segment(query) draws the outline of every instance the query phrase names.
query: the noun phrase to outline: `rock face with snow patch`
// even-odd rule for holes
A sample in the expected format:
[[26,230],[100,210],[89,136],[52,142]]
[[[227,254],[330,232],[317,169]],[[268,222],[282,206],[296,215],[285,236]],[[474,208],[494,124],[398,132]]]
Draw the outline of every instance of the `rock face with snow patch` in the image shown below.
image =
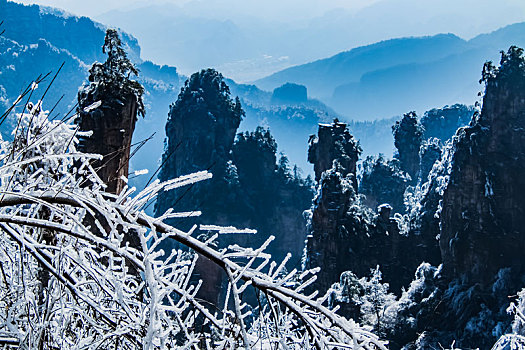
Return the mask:
[[444,273],[452,277],[465,279],[470,283],[480,283],[484,285],[490,282],[501,268],[511,268],[519,272],[525,272],[525,266],[521,257],[525,247],[525,154],[525,62],[520,49],[511,48],[508,53],[502,55],[501,67],[497,69],[486,64],[484,77],[486,84],[486,89],[481,114],[467,127],[460,130],[457,135],[449,182],[443,198],[443,207],[441,215],[441,234],[440,243],[443,259]]
[[[414,300],[400,302],[399,315],[403,314],[403,319],[414,319],[412,331],[402,330],[392,338],[404,337],[411,332],[419,336],[404,348],[411,349],[439,348],[439,344],[450,344],[455,341],[455,347],[489,349],[501,335],[509,331],[512,319],[506,311],[510,300],[522,289],[525,278],[525,266],[522,257],[525,246],[525,132],[525,58],[521,49],[512,46],[502,57],[500,67],[495,69],[490,62],[486,64],[483,71],[483,80],[486,86],[481,113],[473,118],[469,126],[459,129],[451,145],[445,147],[442,160],[431,171],[427,199],[421,203],[433,204],[427,208],[431,215],[435,206],[439,220],[426,226],[421,225],[421,235],[438,229],[440,250],[443,263],[441,271],[436,275],[436,288],[423,305]],[[417,305],[412,311],[408,305]],[[397,341],[403,345],[407,341]]]
[[357,190],[356,165],[358,158],[362,151],[360,145],[349,132],[345,123],[341,123],[336,119],[333,124],[319,124],[318,136],[311,136],[309,143],[308,157],[308,161],[314,165],[315,180],[319,181],[323,172],[332,168],[334,161],[337,161],[340,173],[345,176],[350,174],[353,178],[351,181],[355,190]]
[[[389,205],[379,206],[377,213],[364,205],[362,196],[358,195],[355,185],[355,166],[360,150],[357,144],[346,129],[346,125],[336,121],[332,125],[324,124],[319,125],[319,136],[310,140],[309,160],[314,162],[316,172],[325,169],[320,175],[317,186],[317,193],[313,203],[309,225],[309,235],[307,240],[305,262],[307,268],[321,267],[315,286],[322,293],[339,280],[342,272],[351,271],[359,277],[368,276],[371,270],[379,265],[385,281],[389,283],[394,292],[399,292],[401,287],[409,284],[417,267],[428,251],[422,236],[408,236],[400,234],[398,219],[390,216],[392,209]],[[340,165],[339,159],[345,160],[347,165]],[[329,163],[334,165],[325,170]]]

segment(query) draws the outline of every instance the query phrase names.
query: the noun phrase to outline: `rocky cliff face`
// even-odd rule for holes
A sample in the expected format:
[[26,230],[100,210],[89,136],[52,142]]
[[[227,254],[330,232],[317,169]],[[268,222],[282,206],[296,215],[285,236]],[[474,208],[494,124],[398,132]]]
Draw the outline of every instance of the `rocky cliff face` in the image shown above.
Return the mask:
[[392,128],[394,139],[394,144],[397,150],[397,154],[395,154],[395,158],[399,159],[401,169],[409,174],[412,179],[412,183],[416,183],[419,172],[419,166],[420,162],[419,153],[423,135],[423,128],[419,122],[414,111],[404,114],[403,118],[395,124]]
[[[195,74],[187,81],[176,102],[171,108],[166,131],[168,137],[166,150],[163,156],[164,163],[159,177],[162,181],[206,169],[214,175],[212,179],[190,187],[163,193],[159,196],[156,206],[157,216],[170,208],[180,211],[201,211],[202,215],[195,220],[178,220],[176,225],[189,227],[196,223],[230,226],[256,229],[258,234],[244,234],[220,235],[217,243],[221,248],[233,244],[258,248],[272,235],[276,238],[267,251],[277,260],[283,259],[289,251],[293,256],[291,264],[299,265],[306,235],[306,225],[302,212],[309,207],[312,197],[311,180],[302,178],[297,168],[291,169],[285,156],[277,158],[277,145],[269,130],[259,127],[255,131],[236,134],[243,112],[239,100],[233,100],[221,74],[213,70],[205,70]],[[219,296],[222,278],[221,271],[201,258],[195,271],[204,281],[199,296],[211,302],[216,302]],[[203,240],[208,232],[201,232]],[[164,247],[169,250],[175,247]]]
[[520,49],[512,48],[503,56],[500,68],[485,72],[486,89],[481,113],[469,126],[459,130],[455,144],[455,149],[449,181],[443,197],[443,207],[441,215],[441,233],[440,244],[443,257],[444,273],[454,278],[461,278],[471,283],[488,284],[501,268],[511,268],[518,273],[524,273],[525,267],[520,257],[525,247],[525,201],[523,197],[525,189],[525,66]]
[[362,202],[371,208],[376,208],[382,204],[389,204],[395,213],[404,213],[405,209],[404,200],[404,193],[412,180],[408,174],[400,169],[399,161],[397,159],[389,160],[382,155],[375,157],[369,156],[363,161],[362,168],[361,180],[359,184],[359,191],[367,197]]
[[239,104],[232,101],[229,97],[229,90],[225,83],[217,80],[221,78],[217,72],[210,69],[193,75],[186,83],[179,96],[178,102],[171,106],[165,133],[169,136],[167,152],[170,156],[168,166],[163,167],[162,172],[165,173],[169,172],[169,177],[176,177],[205,169],[224,168],[229,159],[235,136],[242,117],[242,111]]
[[[212,179],[192,186],[161,193],[158,197],[155,209],[157,215],[161,215],[170,208],[180,212],[202,211],[203,215],[197,222],[202,223],[225,224],[225,220],[217,203],[221,203],[227,207],[236,199],[232,187],[236,185],[228,180],[232,148],[236,132],[243,114],[239,101],[235,102],[230,98],[229,88],[224,82],[221,74],[214,70],[208,69],[194,74],[186,81],[175,104],[171,105],[166,126],[167,142],[163,156],[163,163],[159,176],[160,181],[164,181],[204,170],[210,171],[213,175]],[[199,292],[199,297],[216,304],[221,282],[223,277],[220,268],[203,257],[198,259],[195,276],[203,280],[203,284]],[[175,224],[184,229],[188,229],[196,223],[192,220],[178,220]],[[163,247],[166,251],[179,248],[177,246]],[[200,232],[202,238],[207,239],[206,232]]]
[[423,137],[426,140],[432,138],[436,138],[444,142],[454,136],[458,128],[468,125],[475,111],[474,107],[460,104],[456,104],[451,106],[445,106],[442,108],[435,108],[425,112],[420,121],[421,124],[424,130]]
[[271,235],[277,237],[268,250],[276,260],[282,260],[288,252],[292,254],[291,266],[299,266],[306,237],[306,223],[302,214],[310,206],[313,195],[312,183],[309,178],[303,179],[297,167],[290,168],[286,156],[281,156],[277,161],[277,143],[268,130],[258,127],[255,131],[238,134],[232,152],[233,162],[237,175],[239,201],[229,209],[227,217],[233,224],[256,228],[259,233],[251,237],[246,237],[248,246],[259,246]]
[[440,140],[436,138],[430,138],[423,142],[420,149],[419,156],[420,156],[419,177],[418,181],[420,184],[427,182],[429,175],[435,163],[441,159],[443,146]]
[[[355,173],[355,163],[347,161],[351,159],[356,161],[360,150],[356,142],[346,129],[346,124],[335,122],[330,125],[324,124],[320,125],[318,138],[312,138],[309,159],[319,162],[314,164],[315,169],[323,169],[331,159],[334,165],[322,173],[317,185],[317,193],[312,206],[306,251],[305,268],[322,267],[315,285],[322,293],[338,280],[344,271],[350,271],[359,277],[366,276],[379,265],[385,281],[390,284],[393,291],[399,294],[401,287],[409,284],[417,267],[424,258],[428,258],[428,243],[424,237],[417,235],[409,236],[400,234],[399,218],[391,218],[392,207],[388,205],[379,206],[377,214],[363,204],[364,198],[358,194],[354,185]],[[346,166],[341,166],[337,159],[343,159],[348,162]],[[325,145],[335,140],[336,145]],[[344,137],[336,137],[332,135],[348,135]]]
[[[100,43],[104,41],[105,28],[99,24],[86,17],[76,17],[57,9],[35,5],[29,6],[14,2],[4,0],[0,0],[0,11],[7,37],[23,45],[30,45],[38,42],[41,38],[45,39],[54,46],[68,51],[73,55],[84,62],[104,61],[104,55],[99,51]],[[121,33],[123,44],[131,59],[135,62],[140,62],[140,49],[137,39],[125,33]]]
[[82,138],[79,148],[82,152],[94,154],[100,154],[104,156],[103,160],[94,162],[93,165],[97,172],[98,176],[106,182],[108,192],[118,194],[126,184],[120,177],[128,177],[130,149],[133,132],[134,132],[137,113],[137,105],[134,96],[122,96],[123,104],[118,104],[106,103],[94,110],[86,112],[83,108],[99,101],[100,96],[95,96],[89,93],[82,96],[82,103],[78,123],[80,131],[93,131],[93,135],[87,138]]
[[[440,160],[435,164],[425,185],[418,215],[420,235],[439,235],[439,245],[443,263],[440,269],[421,267],[420,271],[434,271],[430,274],[419,276],[400,300],[388,308],[390,313],[397,316],[390,336],[396,348],[417,349],[439,348],[439,344],[450,344],[454,341],[456,347],[489,349],[502,334],[510,331],[512,318],[506,311],[509,303],[523,287],[525,268],[522,257],[525,246],[525,166],[525,58],[521,49],[512,46],[507,53],[503,53],[500,68],[495,68],[489,63],[484,66],[483,77],[486,86],[481,113],[475,116],[469,125],[458,130],[452,142],[446,146]],[[427,296],[421,299],[423,291]]]
[[357,190],[356,165],[358,158],[362,151],[358,143],[349,132],[345,123],[339,123],[337,119],[333,124],[319,124],[318,136],[311,136],[309,142],[308,157],[308,161],[314,165],[315,180],[319,181],[323,172],[332,168],[335,160],[338,164],[340,173],[344,176],[350,175],[353,179],[351,181],[355,190]]

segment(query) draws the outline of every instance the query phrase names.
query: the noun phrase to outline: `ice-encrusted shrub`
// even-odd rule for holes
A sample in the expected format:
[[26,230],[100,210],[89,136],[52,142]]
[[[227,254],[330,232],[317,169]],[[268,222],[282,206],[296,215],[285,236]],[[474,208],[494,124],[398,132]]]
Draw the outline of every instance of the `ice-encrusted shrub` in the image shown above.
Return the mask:
[[[192,236],[196,226],[185,232],[166,224],[164,220],[186,218],[201,214],[198,210],[184,213],[169,211],[155,218],[146,215],[144,209],[159,193],[209,179],[212,175],[205,170],[164,182],[155,181],[139,193],[126,186],[119,196],[105,192],[106,186],[97,175],[91,164],[99,155],[81,153],[76,149],[78,132],[74,125],[58,120],[50,120],[40,102],[24,107],[12,142],[0,142],[0,346],[12,345],[27,349],[143,349],[269,347],[281,346],[293,349],[306,348],[334,348],[341,345],[351,348],[386,349],[384,342],[352,321],[337,315],[326,307],[326,300],[315,295],[305,296],[302,292],[313,280],[312,271],[283,273],[287,260],[276,264],[265,251],[272,237],[258,248],[228,247],[219,251],[211,243],[219,233],[246,232],[232,227],[208,226],[203,229],[217,233],[205,242]],[[202,284],[191,278],[197,257],[208,259],[225,273],[228,280],[226,297],[221,305],[207,306],[195,297]],[[248,288],[255,288],[265,300],[255,314],[239,297]],[[177,250],[164,251],[158,247],[166,240],[174,240],[191,252]],[[141,244],[137,247],[127,244],[126,235],[130,232],[138,234]],[[87,109],[98,108],[101,103],[95,103]]]

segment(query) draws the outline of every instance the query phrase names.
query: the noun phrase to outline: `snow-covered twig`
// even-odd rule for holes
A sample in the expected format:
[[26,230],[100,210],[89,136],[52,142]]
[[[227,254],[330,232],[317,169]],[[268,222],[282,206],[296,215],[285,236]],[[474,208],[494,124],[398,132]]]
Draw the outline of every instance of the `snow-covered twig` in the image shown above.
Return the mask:
[[[271,258],[265,251],[271,239],[257,249],[232,246],[220,251],[212,245],[210,240],[203,242],[192,235],[194,228],[186,232],[163,222],[166,218],[191,217],[191,213],[168,213],[156,219],[144,213],[144,207],[159,192],[209,179],[212,175],[205,171],[188,175],[163,183],[156,181],[134,196],[134,189],[125,189],[120,196],[109,194],[90,163],[96,156],[77,152],[76,128],[66,123],[49,120],[40,107],[20,116],[20,123],[13,143],[0,142],[0,261],[2,268],[0,283],[0,334],[7,334],[23,348],[100,349],[231,348],[276,345],[285,349],[317,348],[386,349],[384,342],[352,321],[339,316],[326,307],[324,298],[303,295],[302,291],[315,280],[315,271],[283,273],[287,259],[281,263],[270,262],[270,272],[266,270]],[[228,295],[221,305],[209,306],[197,297],[202,283],[192,278],[197,257],[207,258],[228,275]],[[255,309],[243,302],[242,294],[248,287],[255,288],[264,299]],[[174,240],[185,249],[168,251],[161,250]],[[130,246],[128,235],[139,236],[140,245]],[[204,226],[211,230],[232,232],[237,230],[215,226]]]

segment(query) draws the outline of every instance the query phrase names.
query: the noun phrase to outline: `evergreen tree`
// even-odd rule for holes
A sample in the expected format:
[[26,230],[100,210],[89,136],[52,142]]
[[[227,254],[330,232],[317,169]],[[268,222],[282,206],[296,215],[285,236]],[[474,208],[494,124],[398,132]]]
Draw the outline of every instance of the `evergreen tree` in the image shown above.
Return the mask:
[[95,62],[89,70],[89,84],[82,89],[79,93],[79,105],[86,108],[90,104],[99,100],[105,104],[110,102],[114,99],[120,100],[127,96],[133,96],[137,105],[137,113],[143,116],[145,115],[145,109],[143,99],[144,89],[140,83],[129,78],[132,75],[138,76],[138,70],[128,58],[116,29],[108,29],[106,33],[105,40],[102,50],[107,56],[107,60],[103,63]]
[[391,321],[386,313],[387,308],[396,301],[395,295],[389,292],[389,283],[382,283],[382,274],[378,265],[375,269],[371,269],[371,276],[368,278],[363,277],[359,281],[363,289],[363,295],[356,300],[359,305],[360,305],[363,323],[374,327],[375,332],[384,336],[387,328],[391,327],[390,325]]
[[125,182],[120,178],[128,176],[128,172],[131,142],[138,114],[145,116],[145,109],[143,101],[144,88],[140,83],[129,78],[132,74],[137,75],[138,71],[128,58],[117,31],[109,28],[106,33],[105,40],[102,50],[108,57],[104,63],[95,62],[89,71],[89,82],[80,89],[78,95],[78,116],[76,120],[80,131],[90,131],[94,133],[89,137],[80,137],[79,149],[87,153],[102,154],[104,159],[93,164],[101,179],[107,183],[109,192],[118,194],[124,188]]

